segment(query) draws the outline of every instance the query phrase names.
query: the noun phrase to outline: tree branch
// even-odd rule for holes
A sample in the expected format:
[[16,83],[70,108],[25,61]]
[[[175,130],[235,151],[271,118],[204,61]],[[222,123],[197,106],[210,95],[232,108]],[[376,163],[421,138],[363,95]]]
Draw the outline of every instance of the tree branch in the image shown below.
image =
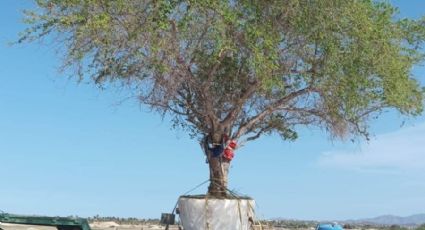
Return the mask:
[[283,105],[293,99],[299,96],[310,92],[312,88],[308,87],[291,93],[280,99],[271,105],[270,105],[265,109],[264,110],[253,117],[244,124],[241,125],[236,133],[233,137],[233,139],[238,139],[242,136],[246,134],[253,126],[262,120],[267,116],[271,114],[278,109]]
[[226,127],[230,126],[234,121],[242,109],[242,108],[246,101],[247,100],[251,97],[253,93],[257,90],[259,83],[260,82],[256,81],[249,86],[249,87],[239,99],[235,103],[233,109],[232,109],[221,123]]

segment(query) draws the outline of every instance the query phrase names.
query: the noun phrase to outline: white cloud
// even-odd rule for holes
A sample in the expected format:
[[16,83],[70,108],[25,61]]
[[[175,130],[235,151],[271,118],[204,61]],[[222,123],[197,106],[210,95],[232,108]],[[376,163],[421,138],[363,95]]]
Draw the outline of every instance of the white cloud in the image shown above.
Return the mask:
[[368,143],[362,143],[358,149],[354,150],[340,150],[325,152],[320,155],[318,162],[320,166],[350,170],[355,170],[363,172],[403,173],[416,172],[425,172],[425,122],[411,127],[405,127],[395,132],[379,135]]

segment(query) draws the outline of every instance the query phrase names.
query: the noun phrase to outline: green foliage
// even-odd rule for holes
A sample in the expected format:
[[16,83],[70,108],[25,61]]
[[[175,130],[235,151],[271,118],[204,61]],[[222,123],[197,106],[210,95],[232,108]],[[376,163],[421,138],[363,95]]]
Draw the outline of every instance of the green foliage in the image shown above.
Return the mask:
[[408,228],[397,225],[392,225],[388,228],[391,230],[407,230]]
[[296,139],[295,125],[317,125],[325,128],[335,136],[343,136],[347,134],[367,136],[367,121],[389,107],[407,115],[418,115],[422,112],[424,91],[411,73],[412,67],[425,59],[421,47],[425,39],[425,20],[394,19],[398,10],[385,1],[361,0],[253,0],[142,0],[36,0],[38,8],[26,12],[25,22],[30,26],[22,34],[20,41],[30,41],[48,37],[64,45],[67,55],[64,66],[75,68],[80,79],[92,78],[95,83],[104,85],[110,82],[119,82],[130,86],[141,101],[164,113],[169,112],[175,116],[176,126],[186,127],[193,135],[217,132],[233,132],[235,138],[251,133],[253,139],[261,135],[276,132],[286,139]]
[[415,229],[418,230],[425,230],[425,224],[423,224],[419,226]]

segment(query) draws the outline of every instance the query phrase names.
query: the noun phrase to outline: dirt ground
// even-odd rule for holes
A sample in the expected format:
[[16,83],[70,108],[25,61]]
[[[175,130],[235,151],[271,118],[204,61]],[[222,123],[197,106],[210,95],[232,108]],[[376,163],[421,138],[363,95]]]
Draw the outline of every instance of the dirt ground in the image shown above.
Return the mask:
[[[164,226],[156,225],[118,225],[113,222],[103,222],[96,224],[92,224],[91,227],[92,230],[164,230],[165,228]],[[27,225],[18,225],[12,224],[0,223],[0,229],[7,230],[58,230],[54,227],[37,226]],[[290,229],[265,227],[263,226],[262,230],[288,230]],[[169,227],[169,230],[179,230],[178,226],[174,225]],[[257,227],[257,228],[254,229],[259,230],[262,228]],[[304,229],[307,230],[311,230],[309,229]]]
[[[166,229],[162,226],[156,225],[129,225],[117,226],[115,225],[107,226],[107,224],[102,224],[104,225],[95,225],[91,226],[91,230],[159,230]],[[0,223],[0,228],[4,230],[58,230],[54,227],[38,226],[26,225],[22,225],[8,224],[2,223],[1,225]],[[178,226],[170,226],[169,230],[178,230]]]
[[[164,226],[156,225],[118,225],[112,222],[101,222],[103,223],[93,224],[90,226],[92,230],[162,230],[166,228]],[[36,226],[28,225],[24,225],[8,224],[0,223],[0,228],[4,230],[58,230],[54,227]],[[289,230],[291,229],[283,228],[263,228],[263,230]],[[174,225],[170,226],[169,230],[178,230],[178,226]],[[314,228],[310,229],[304,229],[307,230],[314,230]],[[301,229],[296,229],[299,230],[303,230]],[[374,229],[369,229],[372,230],[376,230]],[[357,229],[352,229],[355,230]]]
[[[164,226],[154,225],[118,225],[114,224],[102,223],[103,224],[99,224],[91,225],[91,229],[94,230],[164,230],[165,228]],[[20,225],[10,224],[0,223],[0,228],[4,230],[58,230],[54,227],[37,226],[27,225]],[[174,225],[169,227],[169,230],[178,230],[178,226]],[[281,230],[279,229],[267,228],[263,228],[263,230]]]

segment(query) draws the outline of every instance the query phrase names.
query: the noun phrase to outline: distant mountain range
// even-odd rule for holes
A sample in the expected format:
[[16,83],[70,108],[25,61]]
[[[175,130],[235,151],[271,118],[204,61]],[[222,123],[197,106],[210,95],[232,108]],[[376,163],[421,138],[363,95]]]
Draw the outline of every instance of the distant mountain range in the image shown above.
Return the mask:
[[372,218],[353,220],[349,220],[343,221],[344,223],[363,224],[385,225],[390,225],[411,226],[417,226],[423,224],[425,224],[425,214],[415,214],[417,215],[406,216],[408,217],[403,217],[391,215],[385,215]]

